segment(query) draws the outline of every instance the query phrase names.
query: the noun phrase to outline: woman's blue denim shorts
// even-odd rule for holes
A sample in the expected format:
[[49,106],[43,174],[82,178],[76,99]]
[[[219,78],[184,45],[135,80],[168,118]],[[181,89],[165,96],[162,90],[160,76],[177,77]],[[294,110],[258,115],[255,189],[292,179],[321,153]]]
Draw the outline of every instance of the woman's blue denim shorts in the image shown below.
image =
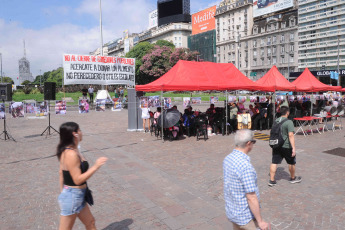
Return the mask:
[[84,208],[86,204],[85,199],[85,193],[86,189],[72,188],[64,185],[64,187],[61,193],[58,197],[58,201],[60,206],[61,211],[60,215],[65,216],[67,216],[80,213],[80,211]]

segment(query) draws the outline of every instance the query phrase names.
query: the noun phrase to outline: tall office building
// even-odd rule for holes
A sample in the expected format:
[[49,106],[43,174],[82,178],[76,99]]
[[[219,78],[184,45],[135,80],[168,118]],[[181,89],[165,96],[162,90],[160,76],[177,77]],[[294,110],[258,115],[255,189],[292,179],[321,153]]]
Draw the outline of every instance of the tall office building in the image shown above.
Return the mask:
[[18,81],[19,79],[19,84],[20,84],[26,80],[27,80],[33,83],[34,79],[30,71],[30,62],[26,59],[26,55],[25,40],[24,43],[24,57],[19,60],[19,76]]
[[298,64],[299,71],[303,71],[307,67],[311,70],[317,71],[324,70],[330,70],[345,69],[345,0],[333,0],[329,1],[309,0],[299,0],[298,18],[299,24],[298,30],[299,42],[299,66]]

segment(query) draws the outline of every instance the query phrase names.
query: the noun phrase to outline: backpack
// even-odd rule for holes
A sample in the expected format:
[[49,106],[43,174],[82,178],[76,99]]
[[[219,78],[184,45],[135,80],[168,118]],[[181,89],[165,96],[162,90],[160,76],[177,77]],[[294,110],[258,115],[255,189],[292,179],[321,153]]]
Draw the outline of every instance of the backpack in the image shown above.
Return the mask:
[[269,144],[272,149],[276,149],[282,147],[285,141],[283,138],[282,133],[282,132],[281,128],[284,122],[288,121],[288,119],[285,119],[285,120],[279,123],[276,122],[278,121],[274,121],[272,128],[270,133]]

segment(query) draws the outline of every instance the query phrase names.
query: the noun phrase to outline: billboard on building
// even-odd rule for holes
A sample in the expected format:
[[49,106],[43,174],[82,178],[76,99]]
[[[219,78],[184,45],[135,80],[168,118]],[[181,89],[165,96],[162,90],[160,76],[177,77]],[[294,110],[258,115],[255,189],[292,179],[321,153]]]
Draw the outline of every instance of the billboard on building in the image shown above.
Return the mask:
[[257,17],[275,12],[292,7],[293,7],[294,0],[254,0],[253,5],[253,17]]
[[150,29],[154,27],[157,27],[158,25],[158,10],[155,10],[149,13],[149,25],[148,29]]
[[193,35],[211,30],[215,29],[215,20],[216,6],[214,6],[199,12],[192,15],[192,35]]

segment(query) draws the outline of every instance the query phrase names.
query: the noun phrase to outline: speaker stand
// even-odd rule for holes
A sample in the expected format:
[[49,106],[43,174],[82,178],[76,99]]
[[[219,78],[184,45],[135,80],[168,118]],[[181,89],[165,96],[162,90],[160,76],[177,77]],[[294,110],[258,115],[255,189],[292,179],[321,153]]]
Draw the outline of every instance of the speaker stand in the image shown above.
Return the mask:
[[59,133],[56,129],[51,126],[50,117],[50,101],[48,101],[48,116],[49,124],[46,129],[42,132],[41,136],[43,136],[44,133],[47,132],[46,134],[46,138],[47,136],[52,134],[51,131],[51,129],[58,133]]
[[[0,134],[0,138],[4,133],[4,138],[5,142],[7,140],[11,140],[15,142],[17,141],[7,132],[6,127],[6,106],[5,108],[5,112],[4,110],[5,115],[4,120],[4,131]],[[5,101],[3,100],[4,105],[5,105]]]

